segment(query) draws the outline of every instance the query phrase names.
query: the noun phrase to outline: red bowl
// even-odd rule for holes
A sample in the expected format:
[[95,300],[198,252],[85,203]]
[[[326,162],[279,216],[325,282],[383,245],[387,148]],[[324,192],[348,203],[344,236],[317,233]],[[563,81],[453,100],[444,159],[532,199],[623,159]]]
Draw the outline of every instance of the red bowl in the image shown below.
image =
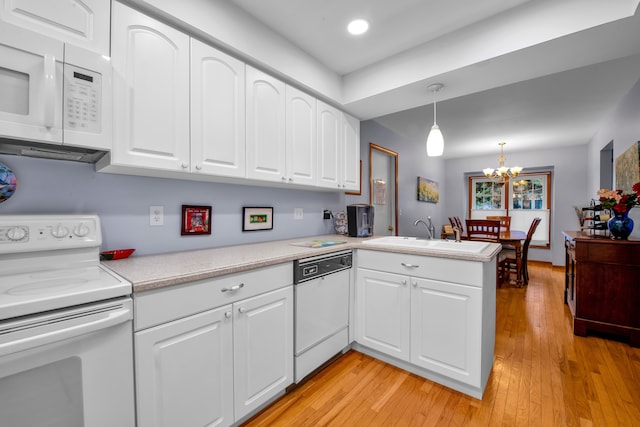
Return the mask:
[[121,250],[117,250],[107,251],[101,252],[101,255],[104,260],[115,260],[128,258],[135,250],[136,249],[119,249]]

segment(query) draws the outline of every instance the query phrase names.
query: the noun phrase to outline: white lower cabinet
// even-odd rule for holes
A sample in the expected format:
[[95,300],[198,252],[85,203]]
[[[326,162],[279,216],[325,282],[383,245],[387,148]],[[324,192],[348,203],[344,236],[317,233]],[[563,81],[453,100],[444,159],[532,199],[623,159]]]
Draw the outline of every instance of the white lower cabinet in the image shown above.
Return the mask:
[[482,293],[481,288],[411,277],[411,363],[465,383],[476,384],[480,383],[480,361],[478,351],[481,347],[480,339],[482,335],[481,322],[481,302]]
[[357,335],[356,340],[361,344],[406,361],[409,361],[410,349],[410,296],[407,277],[373,270],[359,268],[357,272],[356,298],[358,307],[356,311],[357,315],[356,323]]
[[495,262],[480,262],[359,250],[356,286],[356,341],[358,345],[389,357],[406,364],[401,366],[433,380],[478,398],[482,396],[493,362],[493,354],[495,339]]
[[234,419],[233,404],[233,347],[231,306],[226,306],[138,332],[135,338],[137,414],[138,426],[180,426],[231,425]]
[[138,427],[183,426],[226,426],[235,424],[255,412],[285,391],[286,387],[293,383],[293,293],[291,263],[177,286],[134,294],[136,313],[135,352],[137,423]]
[[234,357],[235,417],[238,421],[263,405],[293,382],[293,290],[291,286],[283,289],[242,301],[234,305]]

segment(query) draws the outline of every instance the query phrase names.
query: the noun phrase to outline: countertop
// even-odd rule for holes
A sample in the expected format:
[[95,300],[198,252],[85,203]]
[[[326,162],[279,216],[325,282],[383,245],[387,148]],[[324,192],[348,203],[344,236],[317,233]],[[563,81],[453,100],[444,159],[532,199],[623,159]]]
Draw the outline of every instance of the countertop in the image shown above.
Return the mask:
[[[337,234],[333,234],[257,243],[151,255],[133,256],[126,259],[102,262],[105,266],[133,283],[133,293],[230,274],[318,255],[349,249],[363,249],[412,254],[486,262],[491,260],[500,250],[500,244],[491,244],[482,252],[478,254],[458,253],[416,248],[403,248],[395,246],[369,245],[361,245],[367,238],[355,238]],[[307,247],[299,245],[314,241],[323,241],[346,242],[338,245],[320,247]]]

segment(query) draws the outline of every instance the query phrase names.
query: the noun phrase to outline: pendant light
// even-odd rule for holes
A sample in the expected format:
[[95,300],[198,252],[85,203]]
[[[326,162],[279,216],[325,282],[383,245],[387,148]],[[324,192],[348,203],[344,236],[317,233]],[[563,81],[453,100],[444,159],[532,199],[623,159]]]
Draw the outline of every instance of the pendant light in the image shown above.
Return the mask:
[[427,138],[426,145],[427,156],[431,157],[442,156],[444,148],[444,141],[442,133],[437,123],[436,116],[437,118],[436,101],[436,95],[445,85],[439,83],[428,86],[428,90],[430,90],[434,95],[434,123],[429,133]]

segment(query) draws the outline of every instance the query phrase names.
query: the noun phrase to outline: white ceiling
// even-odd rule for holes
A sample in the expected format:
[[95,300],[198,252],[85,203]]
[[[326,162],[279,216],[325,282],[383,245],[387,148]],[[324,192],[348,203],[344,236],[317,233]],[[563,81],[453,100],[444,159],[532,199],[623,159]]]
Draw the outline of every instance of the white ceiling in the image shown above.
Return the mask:
[[[506,152],[558,146],[587,144],[612,109],[640,78],[640,19],[637,0],[448,0],[232,0],[236,5],[297,46],[343,78],[343,108],[361,119],[373,119],[413,141],[423,140],[433,121],[433,95],[425,88],[435,82],[445,83],[445,88],[438,95],[438,122],[445,136],[445,158],[498,153],[498,141],[507,141]],[[370,21],[370,31],[361,37],[349,36],[344,28],[353,18],[364,18]]]

